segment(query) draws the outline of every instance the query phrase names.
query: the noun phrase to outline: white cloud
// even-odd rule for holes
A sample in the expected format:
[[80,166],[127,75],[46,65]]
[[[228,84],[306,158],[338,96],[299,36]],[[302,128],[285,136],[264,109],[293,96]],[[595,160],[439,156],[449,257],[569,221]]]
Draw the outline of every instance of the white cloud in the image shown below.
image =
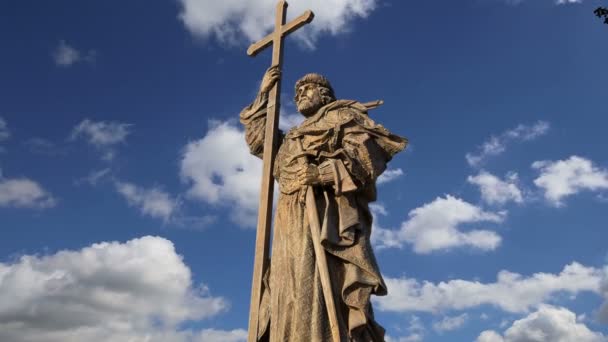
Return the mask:
[[408,335],[396,338],[387,335],[385,338],[386,342],[421,342],[424,340],[424,336],[426,332],[426,329],[418,316],[413,315],[410,319],[408,328],[407,329]]
[[102,179],[107,178],[111,171],[110,168],[103,168],[105,169],[91,171],[87,176],[77,180],[74,184],[79,185],[83,183],[87,183],[92,186],[94,186],[98,184]]
[[115,156],[114,146],[125,142],[128,135],[131,133],[130,128],[131,124],[121,123],[119,122],[93,121],[89,119],[85,119],[72,129],[70,140],[74,140],[80,137],[84,137],[88,142],[102,152],[102,160],[111,161]]
[[163,219],[166,223],[179,208],[179,200],[171,198],[171,195],[156,187],[150,189],[146,189],[127,182],[120,182],[115,182],[116,190],[125,197],[129,205],[137,207],[143,215]]
[[400,168],[396,168],[398,169],[388,169],[386,170],[378,177],[377,182],[378,185],[390,182],[404,175],[404,171]]
[[202,139],[191,142],[184,148],[181,163],[180,171],[182,179],[191,186],[188,192],[189,196],[209,204],[229,206],[232,211],[231,218],[237,223],[247,226],[255,226],[259,199],[260,182],[262,175],[262,161],[251,155],[245,142],[244,131],[230,122],[210,122],[210,129]]
[[[31,208],[35,208],[40,209],[52,207],[56,205],[56,199],[39,184],[32,180],[25,178],[16,178],[12,179],[4,178],[0,168],[0,207]],[[0,116],[0,142],[9,138],[10,134],[5,120]],[[4,150],[0,147],[0,153]]]
[[537,311],[530,314],[525,318],[515,321],[512,326],[505,331],[504,337],[494,331],[485,331],[477,338],[476,342],[543,342],[547,341],[556,342],[604,342],[608,340],[602,333],[592,331],[585,325],[577,322],[576,314],[565,308],[556,307],[548,305],[541,305]]
[[[264,36],[274,28],[276,0],[227,0],[219,2],[214,0],[179,0],[182,6],[179,17],[187,28],[193,35],[204,38],[214,37],[221,42],[233,44],[244,41],[248,43],[256,41]],[[311,0],[289,2],[288,21],[310,9],[316,14],[312,25],[308,25],[295,34],[298,40],[310,47],[314,46],[316,39],[322,34],[336,35],[348,30],[354,19],[367,17],[375,8],[378,0]]]
[[370,210],[373,214],[375,216],[381,215],[383,216],[387,216],[388,214],[388,212],[386,208],[383,204],[379,203],[370,203],[369,206]]
[[53,52],[52,55],[56,65],[61,66],[69,66],[80,61],[81,57],[80,52],[71,46],[70,46],[63,40],[61,40],[56,48]]
[[550,127],[549,123],[544,121],[539,121],[532,126],[528,126],[520,124],[515,129],[509,130],[504,133],[504,136],[514,139],[524,140],[525,141],[534,139],[547,133]]
[[468,319],[468,314],[465,313],[460,315],[452,317],[446,317],[440,321],[433,324],[433,328],[438,332],[452,331],[458,329],[464,325]]
[[63,251],[47,256],[23,256],[17,262],[10,264],[0,263],[0,340],[16,342],[44,341],[49,342],[112,341],[202,341],[207,332],[180,331],[179,326],[187,321],[203,319],[214,316],[226,310],[228,305],[224,298],[210,296],[205,286],[193,287],[191,272],[177,253],[172,243],[166,239],[148,236],[123,243],[113,242],[98,243],[77,251]]
[[586,190],[596,191],[597,190],[608,189],[608,170],[595,167],[591,160],[576,156],[571,156],[569,159],[556,161],[537,161],[532,164],[532,167],[540,171],[539,177],[534,180],[534,184],[543,190],[545,199],[554,205],[559,206],[563,205],[562,199],[568,196],[573,195],[581,191]]
[[464,232],[459,229],[462,224],[485,222],[491,222],[495,223],[502,222],[504,218],[504,213],[494,213],[484,211],[480,208],[453,196],[448,195],[444,198],[438,197],[432,202],[410,211],[408,220],[402,224],[400,230],[392,230],[380,228],[375,229],[374,242],[381,248],[402,248],[404,243],[411,243],[416,253],[425,254],[440,250],[447,250],[462,247],[470,247],[482,250],[494,250],[501,244],[501,237],[493,231],[483,230],[473,230]]
[[523,202],[523,195],[517,184],[518,178],[517,173],[510,173],[504,181],[497,177],[487,172],[482,170],[477,176],[469,176],[467,180],[470,183],[479,186],[483,201],[489,204],[494,204],[503,205],[510,201],[521,203]]
[[85,119],[74,128],[72,132],[72,140],[80,136],[85,136],[88,140],[89,143],[97,147],[103,147],[110,146],[125,142],[126,138],[130,133],[129,127],[132,125],[130,124],[115,122],[110,122],[100,121],[96,122],[89,119]]
[[84,55],[74,47],[67,44],[65,40],[61,40],[57,46],[52,53],[53,60],[57,66],[68,67],[74,64],[81,62],[94,62],[96,57],[96,53],[94,50],[90,50]]
[[211,329],[206,329],[201,332],[199,337],[201,342],[245,342],[247,339],[247,331],[241,329],[230,331],[226,331]]
[[560,293],[568,293],[574,295],[584,291],[599,293],[600,289],[600,284],[604,275],[602,270],[591,267],[587,267],[575,262],[565,266],[559,274],[543,273],[537,273],[527,277],[505,270],[499,272],[495,283],[484,283],[458,279],[435,284],[427,281],[423,282],[406,277],[398,278],[385,277],[387,285],[390,290],[388,296],[376,298],[379,310],[385,311],[404,312],[412,311],[439,312],[450,310],[463,310],[484,305],[491,305],[511,313],[524,313],[553,298]]
[[289,131],[292,127],[296,127],[297,126],[304,121],[304,116],[298,113],[294,114],[286,114],[281,110],[279,122],[279,128],[285,132]]
[[6,140],[10,137],[10,132],[8,129],[6,121],[1,117],[0,118],[0,142]]
[[520,124],[513,129],[508,130],[497,136],[493,136],[479,147],[477,153],[466,153],[466,159],[469,165],[473,167],[480,166],[488,157],[498,155],[502,153],[506,150],[508,144],[513,141],[530,141],[547,133],[550,127],[549,123],[543,121],[539,121],[535,124],[530,126]]
[[56,199],[40,185],[34,181],[26,178],[9,179],[3,178],[0,169],[0,207],[32,208],[36,208],[40,209],[52,207],[56,205]]
[[475,341],[476,342],[504,342],[504,340],[502,336],[496,332],[494,331],[488,330],[483,332],[482,332]]

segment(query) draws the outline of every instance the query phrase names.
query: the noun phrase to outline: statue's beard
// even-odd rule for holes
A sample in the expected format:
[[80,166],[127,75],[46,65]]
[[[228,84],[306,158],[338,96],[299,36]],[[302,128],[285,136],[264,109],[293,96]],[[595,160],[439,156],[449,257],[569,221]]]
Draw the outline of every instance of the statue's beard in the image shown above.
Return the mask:
[[306,98],[302,98],[298,101],[297,106],[297,108],[300,113],[306,117],[309,117],[313,115],[322,107],[322,103],[319,101],[311,101],[310,99]]

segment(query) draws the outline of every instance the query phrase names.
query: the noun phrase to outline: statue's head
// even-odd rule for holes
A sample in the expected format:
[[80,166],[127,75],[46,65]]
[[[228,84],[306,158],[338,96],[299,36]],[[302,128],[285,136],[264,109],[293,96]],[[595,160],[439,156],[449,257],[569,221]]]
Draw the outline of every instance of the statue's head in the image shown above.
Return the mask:
[[320,108],[329,103],[335,101],[335,97],[333,89],[329,81],[322,75],[314,73],[311,73],[304,76],[296,82],[295,89],[295,95],[294,100],[298,110],[301,114],[307,117],[314,115]]

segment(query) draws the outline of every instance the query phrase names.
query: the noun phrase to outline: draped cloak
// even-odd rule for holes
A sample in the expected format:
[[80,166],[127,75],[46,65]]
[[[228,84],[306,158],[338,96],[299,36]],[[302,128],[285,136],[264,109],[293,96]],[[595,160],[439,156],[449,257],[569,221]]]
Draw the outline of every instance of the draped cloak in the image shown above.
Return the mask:
[[[265,276],[258,328],[258,339],[273,342],[323,342],[332,340],[318,268],[316,262],[302,186],[298,184],[296,173],[305,162],[319,166],[321,178],[329,181],[314,187],[321,228],[321,242],[327,254],[327,260],[338,317],[342,342],[384,342],[384,329],[375,322],[370,295],[386,295],[387,290],[372,250],[370,240],[372,219],[368,204],[376,199],[375,182],[393,156],[405,148],[407,140],[391,133],[368,117],[366,107],[356,101],[339,100],[327,104],[301,124],[280,137],[281,144],[277,154],[273,173],[280,190],[274,221],[274,230],[270,268]],[[240,120],[246,131],[246,140],[252,154],[262,158],[265,132],[267,97],[260,96],[240,113]]]

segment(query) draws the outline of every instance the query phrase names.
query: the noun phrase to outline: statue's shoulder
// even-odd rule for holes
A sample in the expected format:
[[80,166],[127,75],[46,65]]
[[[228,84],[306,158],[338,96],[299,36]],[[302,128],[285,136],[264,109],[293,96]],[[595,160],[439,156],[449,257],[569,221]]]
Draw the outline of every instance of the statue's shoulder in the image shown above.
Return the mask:
[[367,116],[367,107],[355,100],[337,100],[322,107],[314,116],[307,119],[299,125],[290,129],[285,138],[288,139],[294,138],[302,135],[309,134],[323,133],[330,129],[335,129],[339,127],[343,129],[351,123],[356,123],[352,126],[371,128],[376,124]]
[[359,102],[355,100],[337,100],[332,103],[325,114],[325,120],[334,125],[342,125],[352,121],[361,122],[368,121],[367,108]]
[[340,126],[346,134],[367,134],[381,148],[385,151],[390,158],[397,153],[403,150],[409,142],[406,138],[393,134],[380,124],[378,124],[368,116],[368,107],[360,102],[352,100],[337,100],[332,106],[327,107],[326,116],[326,122],[333,121],[332,127]]

